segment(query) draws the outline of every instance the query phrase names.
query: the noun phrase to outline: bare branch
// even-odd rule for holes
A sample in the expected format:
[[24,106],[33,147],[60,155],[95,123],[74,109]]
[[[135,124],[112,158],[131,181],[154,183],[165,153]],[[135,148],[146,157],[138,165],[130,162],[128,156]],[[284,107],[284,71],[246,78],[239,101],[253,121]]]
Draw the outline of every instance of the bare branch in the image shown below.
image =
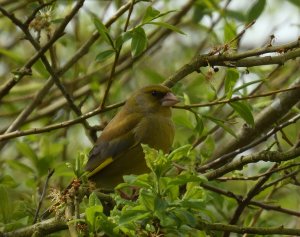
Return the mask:
[[92,111],[82,115],[79,117],[75,119],[51,125],[41,128],[35,128],[24,131],[16,131],[0,135],[0,141],[3,141],[11,139],[17,137],[26,136],[26,135],[43,133],[53,131],[51,130],[59,129],[70,126],[75,124],[80,123],[88,118],[93,116],[110,110],[121,106],[126,102],[121,102],[116,104],[108,106],[104,108],[100,108],[100,107]]
[[290,160],[300,155],[300,148],[296,148],[289,151],[284,152],[270,151],[264,151],[246,156],[242,156],[242,157],[227,164],[219,168],[212,171],[210,171],[204,174],[207,178],[207,179],[212,180],[222,176],[223,175],[232,171],[242,169],[242,167],[246,165],[246,164],[253,163],[260,161],[273,162],[280,162]]

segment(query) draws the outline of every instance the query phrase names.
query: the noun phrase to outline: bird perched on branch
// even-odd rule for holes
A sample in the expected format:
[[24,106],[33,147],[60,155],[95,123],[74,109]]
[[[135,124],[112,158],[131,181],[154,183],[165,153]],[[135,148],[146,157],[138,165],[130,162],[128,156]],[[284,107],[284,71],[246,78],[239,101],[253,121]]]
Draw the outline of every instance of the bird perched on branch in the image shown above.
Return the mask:
[[167,154],[170,150],[174,136],[174,126],[171,117],[171,107],[179,101],[169,88],[161,85],[152,85],[140,89],[133,93],[122,108],[105,128],[96,142],[89,154],[89,158],[85,168],[88,172],[89,179],[95,182],[97,187],[103,189],[112,189],[118,184],[122,182],[123,175],[146,173],[148,170],[144,159],[144,155],[141,144],[146,144],[153,148],[161,150]]

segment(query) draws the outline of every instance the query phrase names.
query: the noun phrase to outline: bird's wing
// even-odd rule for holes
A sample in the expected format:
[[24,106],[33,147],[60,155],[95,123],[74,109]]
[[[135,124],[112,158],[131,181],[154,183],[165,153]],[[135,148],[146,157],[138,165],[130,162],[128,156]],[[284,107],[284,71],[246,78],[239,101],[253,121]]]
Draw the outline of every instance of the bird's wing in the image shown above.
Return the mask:
[[88,177],[90,177],[104,168],[111,163],[125,151],[130,149],[138,145],[139,141],[136,141],[135,136],[135,129],[141,119],[141,117],[135,114],[130,115],[122,119],[115,117],[104,130],[89,154],[89,159],[86,165],[86,170],[89,171]]

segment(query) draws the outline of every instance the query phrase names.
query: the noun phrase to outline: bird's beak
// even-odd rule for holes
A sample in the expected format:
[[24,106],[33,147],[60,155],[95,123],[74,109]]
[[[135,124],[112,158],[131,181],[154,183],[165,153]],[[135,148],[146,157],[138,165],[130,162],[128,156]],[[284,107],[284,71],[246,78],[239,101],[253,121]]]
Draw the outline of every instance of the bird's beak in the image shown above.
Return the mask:
[[169,107],[170,107],[180,102],[180,101],[173,93],[169,92],[161,99],[161,102],[162,106]]

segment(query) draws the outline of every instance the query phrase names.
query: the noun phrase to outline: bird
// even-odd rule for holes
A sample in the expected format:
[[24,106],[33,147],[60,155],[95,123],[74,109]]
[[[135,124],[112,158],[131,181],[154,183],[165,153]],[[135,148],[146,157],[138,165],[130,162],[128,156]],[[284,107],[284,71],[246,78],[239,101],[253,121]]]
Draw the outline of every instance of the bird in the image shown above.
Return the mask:
[[149,172],[144,156],[143,150],[141,144],[146,144],[153,149],[161,150],[165,153],[170,152],[174,137],[175,132],[175,128],[171,118],[172,114],[171,107],[180,101],[171,91],[168,87],[161,85],[150,85],[137,90],[127,99],[125,104],[104,129],[98,138],[95,144],[89,153],[87,162],[85,166],[89,180],[95,183],[97,188],[107,190],[113,190],[118,184],[123,182],[123,176],[132,174],[137,175],[144,173]]

